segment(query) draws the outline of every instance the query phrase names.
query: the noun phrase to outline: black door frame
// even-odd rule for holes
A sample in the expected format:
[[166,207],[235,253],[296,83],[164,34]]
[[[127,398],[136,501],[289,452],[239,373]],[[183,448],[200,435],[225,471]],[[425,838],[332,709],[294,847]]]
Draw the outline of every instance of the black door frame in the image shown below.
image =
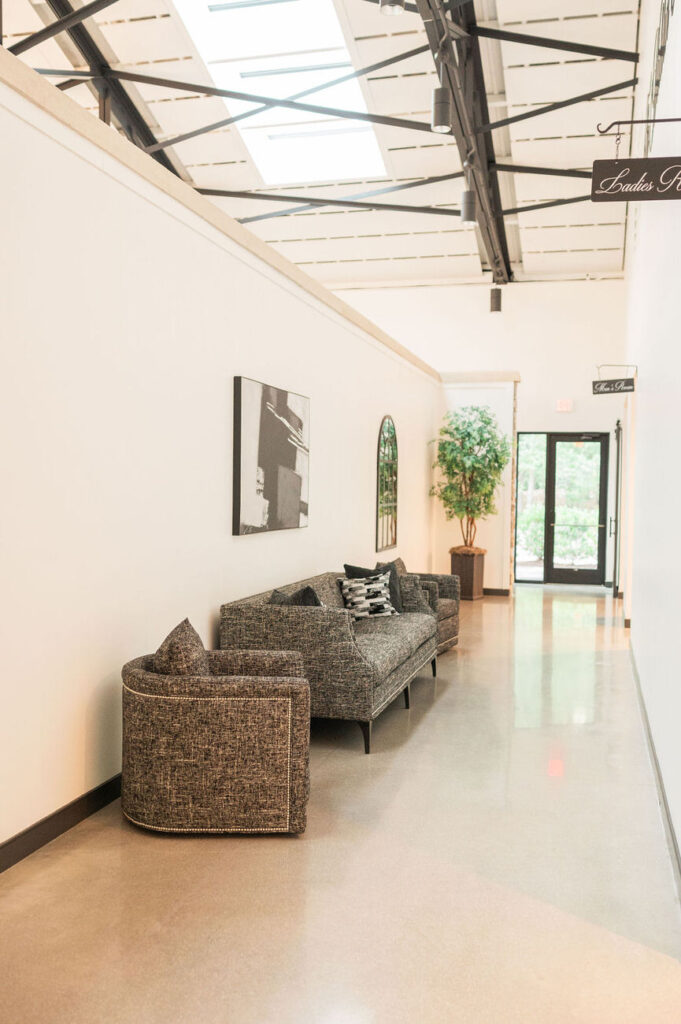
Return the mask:
[[[604,585],[606,570],[608,482],[610,433],[568,432],[570,433],[547,433],[547,442],[545,524],[544,583],[568,583],[596,585]],[[556,447],[558,442],[599,441],[601,446],[599,511],[598,566],[596,570],[584,569],[570,569],[552,568],[554,551]]]

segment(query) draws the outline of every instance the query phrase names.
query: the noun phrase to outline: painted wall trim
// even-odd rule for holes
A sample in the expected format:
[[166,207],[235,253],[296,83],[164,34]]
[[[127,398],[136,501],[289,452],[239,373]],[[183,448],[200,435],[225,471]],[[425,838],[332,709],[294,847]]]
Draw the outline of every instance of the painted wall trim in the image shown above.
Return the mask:
[[489,596],[510,597],[510,588],[483,588],[483,596]]
[[64,833],[120,796],[121,790],[121,774],[117,775],[84,794],[0,844],[0,873],[6,870]]
[[458,372],[449,372],[441,374],[441,379],[445,384],[450,383],[472,383],[521,382],[521,376],[518,371],[510,370],[502,370],[500,371],[480,371]]
[[657,788],[662,819],[670,855],[671,865],[675,883],[677,897],[681,903],[681,850],[672,819],[666,792],[649,721],[634,652],[630,649],[631,661],[646,741],[651,760]]
[[17,57],[0,46],[0,82],[20,95],[188,209],[237,244],[285,276],[299,287],[410,364],[439,382],[441,377],[436,370],[383,331],[377,326],[236,221],[151,157],[83,108],[66,93],[59,90]]

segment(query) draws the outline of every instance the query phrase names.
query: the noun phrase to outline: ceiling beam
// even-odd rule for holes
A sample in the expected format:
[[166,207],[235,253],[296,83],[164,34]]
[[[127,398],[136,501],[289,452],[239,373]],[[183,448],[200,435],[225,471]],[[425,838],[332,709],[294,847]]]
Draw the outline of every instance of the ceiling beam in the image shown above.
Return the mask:
[[[462,163],[469,163],[469,186],[476,196],[477,224],[484,249],[484,256],[492,271],[494,282],[502,284],[511,280],[512,275],[497,176],[494,166],[495,154],[491,136],[478,134],[476,126],[489,120],[486,91],[479,42],[472,30],[476,24],[474,6],[471,1],[450,10],[442,0],[416,0],[442,84],[449,89],[452,99],[452,129]],[[449,27],[453,22],[469,34],[466,38],[452,37]]]
[[[463,171],[436,176],[383,187],[378,189],[351,194],[345,198],[352,200],[359,200],[406,190],[450,180],[460,179],[463,175]],[[297,205],[288,209],[240,219],[240,223],[248,223],[291,215],[307,211],[316,207],[320,203],[307,203],[303,205]]]
[[[109,90],[112,114],[132,141],[145,147],[157,141],[153,132],[125,89],[119,82],[113,80],[107,84],[104,80],[110,67],[105,57],[86,28],[83,24],[75,24],[66,30],[71,40],[83,58],[83,63],[90,68],[90,72],[69,71],[61,72],[67,78],[92,78],[99,95]],[[48,5],[59,19],[75,12],[70,0],[47,0]],[[165,153],[159,153],[154,158],[173,173],[178,175],[178,171]]]
[[640,59],[637,52],[621,50],[587,44],[577,43],[515,32],[476,25],[470,32],[475,36],[496,40],[510,42],[568,52],[578,53],[608,59],[613,59],[632,62],[636,63]]
[[[286,98],[292,100],[298,100],[310,95],[320,92],[353,79],[365,76],[428,51],[430,47],[426,44],[403,53],[302,91]],[[250,118],[271,108],[273,104],[269,102],[254,109],[212,123],[155,144],[147,152],[153,152],[183,142],[187,140],[219,129]]]
[[540,210],[583,202],[591,199],[591,194],[582,196],[552,200],[527,206],[523,206],[504,210],[504,216]]
[[216,96],[310,113],[315,113],[321,116],[350,120],[356,120],[393,127],[432,133],[432,129],[429,123],[409,120],[359,111],[349,111],[332,107],[328,107],[231,90],[197,83],[193,83],[113,69],[108,66],[99,75],[94,74],[90,77],[103,77],[110,81],[129,82],[212,96]]
[[589,101],[604,95],[634,87],[639,80],[636,78],[602,88],[561,101],[544,106],[493,122],[479,125],[478,132],[482,134],[528,119],[552,112],[583,102]]
[[454,217],[460,217],[460,211],[446,208],[435,208],[427,206],[415,206],[395,204],[354,201],[349,199],[341,199],[313,198],[288,194],[276,193],[256,193],[243,191],[203,188],[197,188],[200,194],[207,196],[280,202],[292,202],[303,203],[310,206],[332,206],[356,209],[402,212]]
[[60,33],[78,25],[89,17],[119,1],[117,0],[91,0],[93,1],[59,18],[51,24],[19,41],[8,48],[10,52],[17,56],[55,36]]
[[543,175],[584,179],[591,179],[592,175],[592,171],[584,170],[540,167],[495,162],[494,167],[496,171],[511,173]]

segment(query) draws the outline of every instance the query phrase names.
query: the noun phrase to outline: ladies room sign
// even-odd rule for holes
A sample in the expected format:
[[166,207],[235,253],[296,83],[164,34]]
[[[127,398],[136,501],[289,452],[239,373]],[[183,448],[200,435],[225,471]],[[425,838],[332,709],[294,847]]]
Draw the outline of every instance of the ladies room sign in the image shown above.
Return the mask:
[[595,202],[639,201],[660,200],[681,200],[681,157],[664,157],[614,160],[597,160],[593,164],[591,200]]

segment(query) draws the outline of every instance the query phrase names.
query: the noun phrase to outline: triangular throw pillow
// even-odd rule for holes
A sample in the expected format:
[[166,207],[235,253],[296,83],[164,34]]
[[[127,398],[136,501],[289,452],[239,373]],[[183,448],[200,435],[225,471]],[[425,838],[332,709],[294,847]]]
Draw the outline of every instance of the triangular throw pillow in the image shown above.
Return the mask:
[[169,633],[154,655],[153,664],[155,673],[167,675],[206,675],[210,674],[207,654],[200,637],[187,618]]

